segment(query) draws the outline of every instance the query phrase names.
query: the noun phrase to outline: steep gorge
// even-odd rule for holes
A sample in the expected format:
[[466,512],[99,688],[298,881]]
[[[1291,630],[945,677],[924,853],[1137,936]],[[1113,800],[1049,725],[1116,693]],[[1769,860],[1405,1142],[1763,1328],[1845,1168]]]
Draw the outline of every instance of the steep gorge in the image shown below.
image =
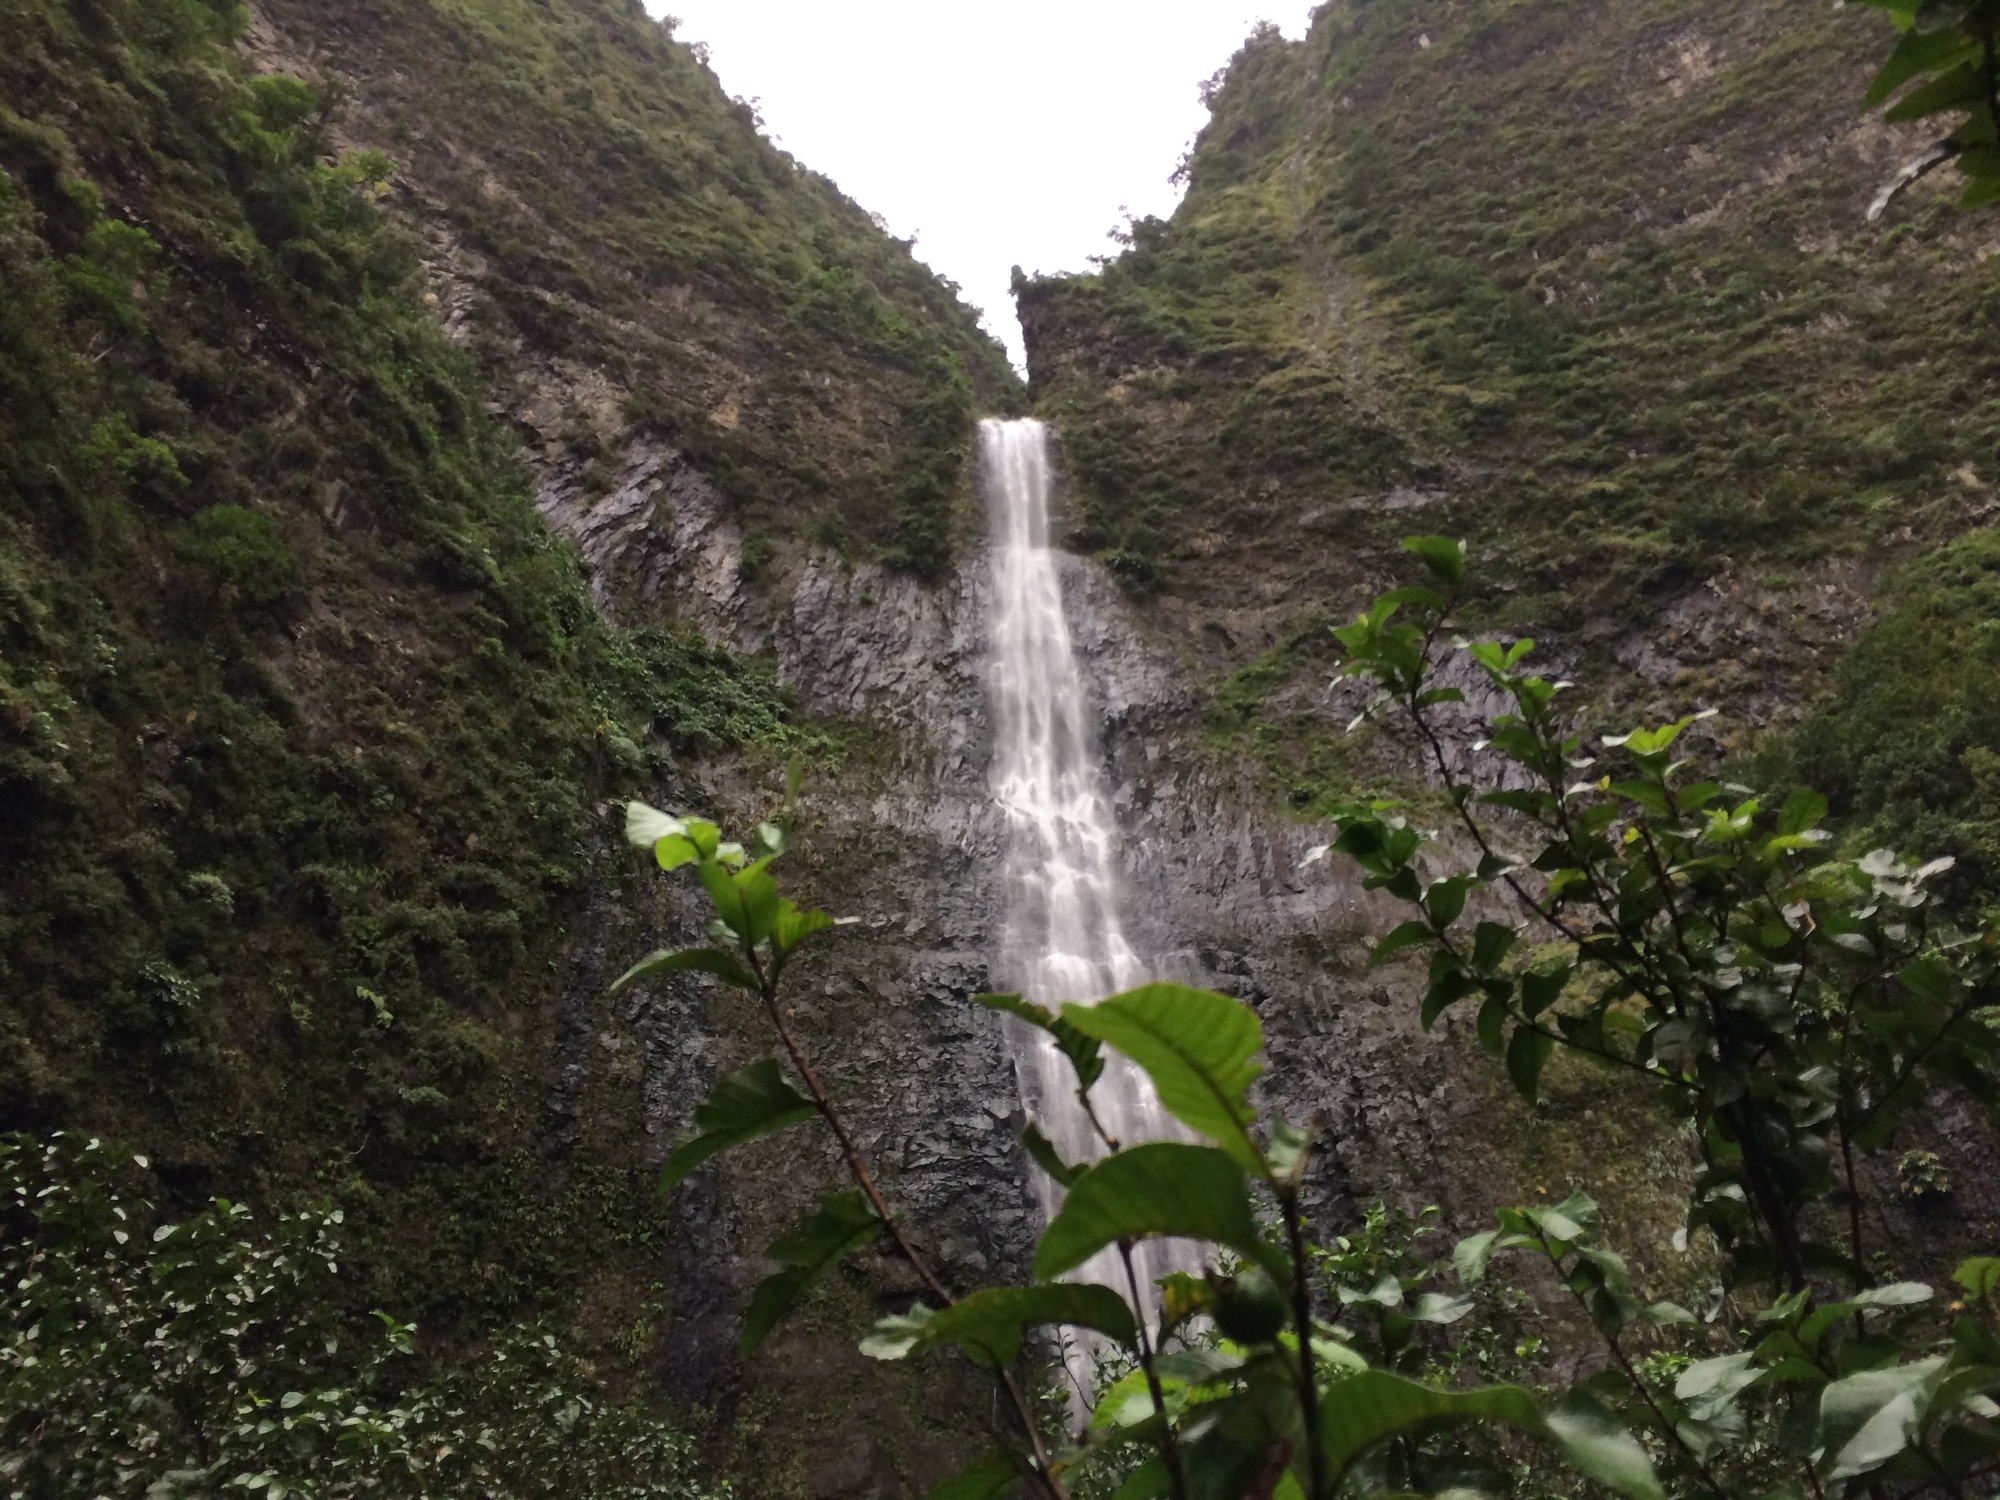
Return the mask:
[[[1330,1128],[1308,1199],[1328,1231],[1378,1194],[1466,1220],[1570,1171],[1616,1131],[1640,1163],[1616,1205],[1655,1251],[1670,1231],[1672,1161],[1596,1077],[1568,1076],[1531,1118],[1462,1039],[1418,1034],[1396,979],[1363,972],[1373,905],[1333,866],[1303,864],[1340,795],[1408,781],[1390,748],[1343,740],[1320,629],[1390,577],[1395,536],[1460,529],[1497,557],[1491,624],[1548,631],[1602,686],[1606,714],[1731,703],[1734,751],[1797,722],[1868,618],[1884,550],[1930,551],[1883,586],[1871,651],[1894,653],[1899,608],[1944,635],[1985,617],[1986,388],[1929,389],[1928,336],[1964,371],[1983,329],[1982,225],[1923,197],[1871,231],[1858,210],[1907,143],[1855,120],[1872,34],[1766,6],[1326,5],[1303,44],[1256,36],[1218,84],[1183,209],[1096,276],[1024,283],[1030,393],[952,293],[828,184],[772,148],[689,50],[623,0],[265,0],[235,44],[228,5],[13,7],[0,24],[0,253],[5,260],[6,965],[4,1123],[112,1130],[153,1150],[176,1193],[288,1201],[329,1190],[354,1207],[370,1297],[454,1340],[539,1308],[575,1321],[607,1362],[720,1410],[716,1451],[763,1495],[916,1493],[966,1448],[928,1374],[862,1361],[853,1335],[913,1289],[897,1263],[864,1257],[746,1368],[732,1352],[757,1255],[835,1173],[831,1152],[768,1143],[655,1201],[647,1177],[716,1077],[769,1049],[752,1010],[692,979],[607,1001],[608,982],[639,952],[701,931],[698,900],[621,849],[609,803],[628,794],[744,819],[774,806],[789,752],[810,763],[796,894],[862,920],[799,985],[794,1015],[938,1258],[964,1282],[1022,1261],[1036,1222],[1011,1057],[975,995],[1000,976],[1006,822],[992,802],[986,668],[992,595],[971,458],[975,416],[1036,406],[1063,434],[1064,602],[1101,735],[1133,942],[1166,972],[1250,1000],[1271,1034],[1271,1099]],[[1981,851],[1984,659],[1937,681],[1947,832]],[[1869,756],[1867,678],[1819,712]],[[1977,1219],[1996,1175],[1953,1159]],[[397,169],[326,167],[345,148],[384,151]],[[241,75],[305,77],[335,104]]]

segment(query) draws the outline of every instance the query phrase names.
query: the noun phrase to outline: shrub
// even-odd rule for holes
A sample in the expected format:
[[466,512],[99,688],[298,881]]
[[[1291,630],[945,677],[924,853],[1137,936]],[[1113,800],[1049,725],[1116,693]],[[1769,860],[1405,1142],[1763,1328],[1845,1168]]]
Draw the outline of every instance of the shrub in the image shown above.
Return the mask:
[[266,516],[233,504],[207,507],[171,535],[170,545],[175,555],[199,570],[226,602],[269,608],[284,599],[294,585],[297,572],[296,562],[275,523]]
[[0,1136],[0,1485],[9,1496],[188,1497],[239,1493],[271,1500],[299,1497],[481,1497],[493,1494],[567,1500],[723,1500],[700,1482],[690,1439],[644,1407],[605,1399],[551,1334],[529,1327],[499,1332],[478,1356],[427,1380],[421,1377],[412,1328],[381,1312],[358,1322],[347,1313],[339,1209],[323,1208],[282,1216],[261,1229],[247,1207],[221,1199],[181,1220],[150,1203],[148,1163],[96,1140],[61,1134],[44,1141]]
[[[1309,1254],[1300,1197],[1317,1127],[1261,1116],[1250,1101],[1264,1040],[1259,1016],[1235,998],[1164,982],[1057,1011],[1014,994],[980,1002],[1037,1031],[1071,1065],[1093,1160],[1069,1161],[1031,1119],[1022,1146],[1063,1195],[1033,1254],[1034,1284],[956,1292],[890,1207],[849,1123],[789,1025],[781,989],[788,969],[836,920],[784,900],[770,871],[786,849],[785,816],[734,845],[711,822],[629,805],[628,834],[666,870],[694,867],[715,911],[710,947],[651,954],[618,982],[676,970],[706,973],[758,1003],[783,1054],[722,1078],[661,1173],[665,1191],[719,1152],[815,1120],[834,1137],[852,1180],[765,1252],[781,1268],[754,1292],[741,1348],[748,1354],[842,1258],[877,1244],[908,1261],[926,1291],[906,1313],[881,1320],[862,1352],[893,1361],[948,1346],[991,1371],[1014,1420],[992,1453],[947,1489],[965,1500],[1103,1493],[1102,1467],[1121,1474],[1120,1497],[1293,1497],[1489,1488],[1441,1429],[1500,1425],[1537,1438],[1582,1474],[1630,1500],[1665,1500],[1662,1479],[1715,1496],[1762,1491],[1782,1476],[1821,1496],[1898,1480],[1978,1482],[2000,1457],[2000,1258],[1965,1261],[1955,1319],[1926,1315],[1930,1286],[1878,1279],[1865,1239],[1857,1158],[1884,1149],[1936,1079],[2000,1099],[2000,929],[1957,931],[1927,887],[1950,863],[1836,855],[1820,827],[1826,800],[1802,790],[1771,814],[1752,793],[1702,778],[1674,748],[1693,719],[1587,742],[1558,715],[1559,685],[1523,666],[1534,642],[1455,641],[1507,708],[1480,720],[1476,777],[1456,768],[1436,715],[1466,700],[1437,662],[1467,583],[1463,543],[1423,536],[1404,543],[1431,573],[1333,632],[1348,656],[1341,673],[1376,681],[1369,713],[1392,710],[1407,722],[1459,825],[1455,844],[1425,838],[1390,800],[1342,807],[1336,849],[1413,915],[1376,944],[1371,964],[1411,950],[1427,957],[1420,1023],[1475,1003],[1477,1036],[1531,1103],[1558,1047],[1644,1082],[1681,1119],[1702,1157],[1683,1232],[1710,1236],[1725,1268],[1714,1302],[1755,1294],[1757,1312],[1734,1348],[1717,1353],[1688,1308],[1641,1297],[1590,1196],[1499,1210],[1497,1227],[1459,1242],[1451,1257],[1462,1295],[1422,1290],[1441,1268],[1411,1250],[1417,1227],[1374,1222],[1330,1252]],[[1549,1401],[1517,1384],[1456,1385],[1486,1362],[1438,1364],[1417,1329],[1468,1315],[1496,1256],[1522,1254],[1565,1292],[1603,1340],[1610,1367]],[[1018,1369],[1040,1340],[1080,1337],[1130,1363],[1078,1433],[1055,1429]],[[1191,1139],[1126,1142],[1108,1134],[1091,1102],[1110,1048],[1139,1068]],[[1205,1265],[1142,1286],[1133,1250],[1156,1237],[1199,1243]],[[1904,1157],[1905,1193],[1944,1191],[1939,1164]]]

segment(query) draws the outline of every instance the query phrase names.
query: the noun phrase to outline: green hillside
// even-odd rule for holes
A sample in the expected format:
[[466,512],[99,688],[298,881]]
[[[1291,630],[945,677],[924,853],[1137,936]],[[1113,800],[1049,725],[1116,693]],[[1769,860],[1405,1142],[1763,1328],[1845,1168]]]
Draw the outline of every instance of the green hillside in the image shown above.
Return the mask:
[[[576,987],[589,1011],[608,976],[556,964],[591,890],[614,902],[626,867],[602,799],[672,774],[681,753],[809,740],[763,664],[737,660],[689,636],[609,630],[591,609],[577,562],[536,515],[516,436],[489,416],[492,329],[473,355],[443,337],[420,238],[394,212],[398,165],[383,153],[345,148],[362,121],[340,76],[254,76],[242,6],[219,0],[30,1],[0,12],[0,1128],[86,1127],[146,1148],[188,1203],[217,1191],[279,1204],[332,1193],[347,1207],[363,1270],[356,1296],[443,1329],[594,1297],[630,1323],[611,1287],[657,1274],[660,1229],[630,1104],[594,1111],[580,1143],[549,1135],[562,994]],[[606,195],[564,220],[575,264],[505,217],[484,229],[491,254],[523,257],[523,298],[555,279],[609,308],[683,275],[758,329],[774,385],[833,367],[909,417],[857,438],[816,413],[706,449],[743,506],[785,505],[809,453],[843,477],[828,506],[882,493],[854,475],[892,469],[911,537],[948,538],[960,510],[973,384],[1012,380],[968,313],[863,214],[765,145],[688,53],[632,6],[341,7],[357,32],[394,20],[404,45],[462,47],[491,73],[491,112],[552,153],[564,128],[594,130],[625,168],[559,178]],[[641,145],[591,113],[593,98],[638,100],[657,132]],[[571,353],[593,324],[550,314],[541,334]],[[872,340],[849,341],[841,318],[864,318]],[[633,390],[660,390],[634,355]]]
[[[1189,157],[1187,199],[1172,221],[1133,224],[1130,247],[1098,276],[1027,281],[1019,287],[1038,407],[1061,423],[1080,492],[1078,544],[1100,550],[1135,586],[1225,625],[1239,646],[1222,669],[1264,652],[1254,698],[1319,665],[1313,612],[1349,609],[1389,565],[1392,539],[1419,529],[1468,535],[1495,581],[1475,610],[1497,628],[1528,629],[1593,658],[1593,687],[1659,714],[1720,702],[1734,714],[1723,743],[1746,751],[1831,684],[1838,695],[1797,747],[1799,770],[1837,784],[1845,811],[1892,835],[1916,830],[1971,854],[1991,839],[1970,749],[1988,742],[1978,708],[1994,684],[1976,630],[1985,543],[1952,541],[1993,514],[1999,427],[1989,219],[1957,210],[1949,172],[1917,186],[1874,225],[1864,215],[1877,189],[1931,136],[1868,119],[1861,98],[1895,36],[1878,12],[1789,5],[1472,0],[1417,8],[1337,2],[1319,8],[1307,40],[1254,37],[1211,93],[1212,118]],[[1732,597],[1719,633],[1680,643],[1675,607],[1710,584]],[[1636,679],[1620,642],[1636,623],[1659,632],[1679,674]],[[1827,676],[1873,599],[1893,617],[1839,680]],[[1893,710],[1864,663],[1896,655],[1906,670]],[[1901,766],[1893,777],[1849,773],[1876,760]]]
[[[974,414],[1019,402],[1019,379],[955,293],[832,184],[770,144],[748,104],[728,99],[703,61],[630,0],[434,0],[422,5],[275,0],[261,9],[282,44],[266,53],[276,65],[319,69],[353,93],[342,128],[403,162],[414,210],[471,260],[485,304],[474,319],[474,349],[492,391],[507,401],[536,367],[559,361],[600,372],[623,396],[626,420],[666,437],[719,485],[750,531],[775,546],[800,537],[939,574],[974,519],[967,464]],[[568,436],[602,446],[610,463],[623,436],[581,410]]]

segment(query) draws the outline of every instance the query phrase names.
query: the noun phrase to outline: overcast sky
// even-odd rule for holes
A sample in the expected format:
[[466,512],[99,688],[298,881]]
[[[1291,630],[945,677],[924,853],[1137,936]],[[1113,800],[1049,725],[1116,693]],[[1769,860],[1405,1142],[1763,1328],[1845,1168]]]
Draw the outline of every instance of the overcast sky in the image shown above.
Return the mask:
[[1088,257],[1111,250],[1106,233],[1127,214],[1169,214],[1179,195],[1168,179],[1204,118],[1198,85],[1227,61],[1259,17],[1274,20],[1293,38],[1303,33],[1309,0],[872,0],[646,0],[653,13],[678,15],[680,39],[709,44],[712,66],[728,93],[757,100],[768,134],[806,165],[825,174],[902,238],[917,235],[917,256],[959,285],[1020,363],[1020,341],[1008,286],[1011,265],[1035,271],[1085,270]]

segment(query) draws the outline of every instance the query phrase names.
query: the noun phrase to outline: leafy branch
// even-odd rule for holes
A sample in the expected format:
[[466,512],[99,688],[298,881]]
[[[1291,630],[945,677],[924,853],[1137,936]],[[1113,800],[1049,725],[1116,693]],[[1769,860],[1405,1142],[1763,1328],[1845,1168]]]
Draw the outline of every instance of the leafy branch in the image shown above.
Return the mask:
[[[782,822],[760,823],[751,848],[722,840],[718,826],[700,818],[676,818],[635,801],[627,809],[627,837],[651,851],[663,871],[693,866],[715,910],[710,947],[658,951],[635,963],[613,986],[614,991],[655,973],[705,972],[756,997],[808,1094],[801,1096],[770,1059],[725,1078],[697,1114],[698,1134],[671,1154],[661,1173],[660,1190],[665,1193],[708,1157],[817,1116],[836,1141],[859,1193],[827,1195],[818,1210],[766,1252],[785,1268],[758,1286],[739,1350],[747,1356],[811,1286],[844,1259],[886,1233],[935,1298],[948,1309],[958,1301],[912,1242],[890,1208],[860,1147],[821,1082],[804,1049],[785,1021],[779,1003],[781,979],[796,953],[814,936],[845,924],[821,911],[804,912],[779,893],[770,867],[784,852],[788,837]],[[995,1373],[1029,1444],[1029,1471],[1043,1494],[1057,1500],[1065,1493],[1054,1476],[1029,1399],[1010,1369],[999,1363]]]
[[[918,1267],[935,1302],[883,1320],[861,1347],[874,1358],[906,1359],[946,1345],[995,1373],[1015,1410],[1019,1431],[937,1494],[950,1500],[996,1500],[1023,1481],[1042,1496],[1062,1497],[1070,1481],[1150,1449],[1120,1490],[1126,1497],[1231,1495],[1333,1500],[1358,1465],[1381,1446],[1464,1421],[1499,1421],[1532,1432],[1629,1500],[1663,1500],[1643,1451],[1629,1435],[1572,1404],[1550,1412],[1520,1386],[1448,1393],[1368,1366],[1314,1310],[1300,1191],[1310,1162],[1311,1133],[1258,1117],[1248,1093],[1262,1071],[1263,1029],[1255,1014],[1233,998],[1168,983],[1053,1009],[1013,996],[983,996],[986,1006],[1045,1032],[1072,1067],[1084,1110],[1112,1046],[1143,1070],[1168,1113],[1208,1143],[1112,1140],[1096,1162],[1066,1163],[1033,1121],[1023,1129],[1023,1149],[1063,1190],[1062,1204],[1037,1242],[1031,1286],[992,1287],[955,1298],[905,1238],[777,1002],[780,978],[803,942],[835,924],[780,898],[769,870],[785,848],[782,828],[765,824],[749,849],[723,842],[714,824],[633,806],[629,831],[669,871],[693,866],[716,912],[710,948],[658,952],[632,968],[620,985],[663,971],[703,972],[760,997],[803,1093],[773,1058],[721,1080],[696,1115],[697,1133],[671,1153],[661,1179],[669,1187],[714,1155],[817,1116],[840,1143],[856,1190],[834,1195],[767,1253],[784,1268],[756,1289],[742,1346],[752,1350],[820,1274],[885,1232]],[[1014,1372],[1032,1328],[1079,1328],[1135,1358],[1134,1375],[1102,1393],[1082,1434],[1044,1434]],[[1201,1276],[1170,1276],[1156,1299],[1139,1281],[1135,1251],[1142,1242],[1165,1237],[1205,1244],[1215,1258]],[[1123,1269],[1123,1293],[1075,1277],[1107,1250]],[[1169,1352],[1169,1335],[1209,1317],[1216,1337]]]
[[1970,209],[2000,200],[2000,0],[1861,0],[1864,4],[1888,12],[1902,37],[1872,83],[1865,100],[1870,107],[1887,105],[1882,119],[1893,124],[1945,117],[1953,122],[1948,132],[1897,174],[1872,203],[1868,217],[1877,220],[1904,189],[1945,162],[1954,162],[1968,182],[1960,203]]

